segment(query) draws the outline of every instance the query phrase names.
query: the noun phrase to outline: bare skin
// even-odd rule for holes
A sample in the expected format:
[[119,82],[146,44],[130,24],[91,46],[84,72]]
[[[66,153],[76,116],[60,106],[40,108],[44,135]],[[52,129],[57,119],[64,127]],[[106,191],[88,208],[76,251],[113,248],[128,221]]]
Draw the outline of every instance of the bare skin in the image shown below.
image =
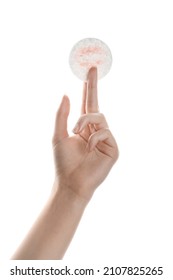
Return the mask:
[[84,83],[81,115],[73,131],[74,135],[69,137],[67,129],[67,121],[70,109],[70,102],[67,96],[64,96],[56,115],[55,128],[52,141],[53,147],[55,167],[55,178],[51,195],[46,205],[26,237],[18,249],[12,257],[12,259],[62,259],[69,245],[76,230],[83,213],[87,205],[96,189],[103,181],[118,158],[118,148],[115,140],[109,129],[104,115],[99,112],[97,93],[97,68],[91,68],[88,74],[88,81]]

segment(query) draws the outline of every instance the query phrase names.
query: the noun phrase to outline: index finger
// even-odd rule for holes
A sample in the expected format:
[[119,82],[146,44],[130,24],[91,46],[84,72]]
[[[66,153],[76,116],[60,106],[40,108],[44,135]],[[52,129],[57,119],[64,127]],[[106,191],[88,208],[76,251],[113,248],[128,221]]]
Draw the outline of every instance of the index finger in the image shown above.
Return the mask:
[[97,68],[93,67],[89,70],[88,74],[87,89],[86,107],[87,114],[88,113],[95,113],[99,112],[98,100],[97,91]]

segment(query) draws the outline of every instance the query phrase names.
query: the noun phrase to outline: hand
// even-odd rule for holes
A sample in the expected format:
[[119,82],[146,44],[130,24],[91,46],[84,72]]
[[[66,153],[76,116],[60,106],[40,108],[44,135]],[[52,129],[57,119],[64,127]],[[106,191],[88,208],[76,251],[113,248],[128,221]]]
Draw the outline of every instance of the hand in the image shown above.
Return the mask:
[[67,120],[70,109],[70,102],[67,96],[64,96],[57,112],[55,125],[55,129],[52,141],[55,161],[55,186],[56,184],[61,188],[67,188],[75,193],[79,197],[88,201],[91,197],[95,190],[103,181],[118,158],[118,148],[115,140],[109,129],[105,118],[103,114],[99,113],[98,109],[97,90],[97,68],[91,68],[88,74],[88,81],[84,83],[83,96],[81,115],[73,131],[76,134],[69,138],[67,130]]
[[70,106],[68,97],[64,95],[56,116],[55,129],[52,141],[55,161],[55,179],[53,191],[50,196],[44,208],[22,243],[11,259],[18,260],[45,260],[62,259],[69,245],[78,225],[86,206],[97,187],[105,178],[118,157],[118,150],[116,142],[109,129],[104,116],[98,112],[97,89],[97,68],[91,68],[88,74],[88,81],[84,85],[82,108],[82,113],[74,130],[75,135],[69,137],[67,130],[67,119],[69,114]]

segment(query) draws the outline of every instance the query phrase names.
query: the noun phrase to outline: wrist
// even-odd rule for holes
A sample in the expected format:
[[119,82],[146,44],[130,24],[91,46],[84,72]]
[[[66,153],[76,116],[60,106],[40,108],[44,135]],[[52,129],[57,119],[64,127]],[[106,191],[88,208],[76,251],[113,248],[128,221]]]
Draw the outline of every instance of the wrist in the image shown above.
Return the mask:
[[68,186],[64,184],[60,183],[58,183],[55,181],[53,185],[53,194],[54,196],[57,201],[61,200],[70,205],[74,207],[82,208],[84,209],[87,205],[90,200],[88,197],[84,197],[80,195],[76,192],[72,186]]

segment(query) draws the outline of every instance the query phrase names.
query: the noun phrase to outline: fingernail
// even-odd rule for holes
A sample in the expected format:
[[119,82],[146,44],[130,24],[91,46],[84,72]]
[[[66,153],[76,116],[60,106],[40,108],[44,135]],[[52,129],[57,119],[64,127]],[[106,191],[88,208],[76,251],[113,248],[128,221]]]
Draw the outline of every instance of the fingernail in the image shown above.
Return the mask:
[[77,123],[73,129],[74,134],[75,133],[78,133],[79,129],[79,124]]

